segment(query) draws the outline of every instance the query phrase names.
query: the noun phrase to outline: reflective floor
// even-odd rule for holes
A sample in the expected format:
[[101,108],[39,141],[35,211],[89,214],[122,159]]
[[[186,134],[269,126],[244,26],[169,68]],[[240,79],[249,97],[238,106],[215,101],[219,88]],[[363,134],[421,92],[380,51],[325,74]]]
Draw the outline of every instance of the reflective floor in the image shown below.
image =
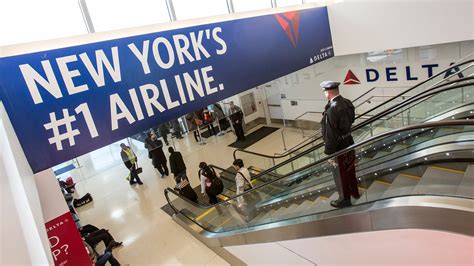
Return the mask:
[[[116,240],[124,242],[124,246],[114,250],[114,254],[121,263],[135,265],[141,264],[196,265],[223,265],[228,263],[182,228],[160,209],[166,202],[163,192],[166,187],[174,187],[174,180],[170,177],[161,178],[160,174],[152,167],[143,143],[130,139],[122,142],[130,142],[132,148],[138,156],[138,162],[144,171],[140,176],[145,185],[139,186],[130,186],[126,178],[128,171],[123,164],[120,157],[120,141],[81,157],[73,163],[79,167],[60,176],[72,176],[77,183],[75,196],[79,197],[89,192],[93,197],[95,201],[77,209],[82,224],[93,224],[101,228],[109,229]],[[182,153],[187,166],[187,171],[192,187],[199,186],[199,180],[197,176],[199,162],[204,161],[208,163],[226,167],[232,165],[234,148],[226,146],[235,141],[235,135],[231,132],[222,136],[206,138],[207,145],[200,145],[195,142],[193,135],[185,135],[183,139],[170,141],[170,145],[174,145],[176,149]],[[276,152],[283,152],[282,132],[281,128],[248,148],[248,150],[272,155]],[[292,147],[303,139],[300,131],[293,129],[285,129],[284,134],[287,147]],[[169,155],[166,147],[165,155]],[[67,162],[62,165],[71,164]]]

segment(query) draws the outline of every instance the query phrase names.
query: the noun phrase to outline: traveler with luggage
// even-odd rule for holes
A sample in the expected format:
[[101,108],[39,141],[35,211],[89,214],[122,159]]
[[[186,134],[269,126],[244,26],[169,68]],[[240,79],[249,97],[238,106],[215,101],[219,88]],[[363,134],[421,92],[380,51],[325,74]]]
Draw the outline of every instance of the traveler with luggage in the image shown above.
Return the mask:
[[184,162],[183,158],[180,152],[176,151],[171,147],[169,147],[168,150],[170,154],[169,157],[170,167],[171,173],[173,173],[176,183],[179,183],[179,180],[182,175],[186,176],[186,166]]
[[122,148],[121,153],[121,157],[124,164],[130,172],[130,176],[129,181],[130,185],[137,183],[141,185],[143,184],[138,175],[140,173],[141,173],[142,169],[138,167],[137,158],[137,157],[131,148],[123,143],[121,143],[120,146]]

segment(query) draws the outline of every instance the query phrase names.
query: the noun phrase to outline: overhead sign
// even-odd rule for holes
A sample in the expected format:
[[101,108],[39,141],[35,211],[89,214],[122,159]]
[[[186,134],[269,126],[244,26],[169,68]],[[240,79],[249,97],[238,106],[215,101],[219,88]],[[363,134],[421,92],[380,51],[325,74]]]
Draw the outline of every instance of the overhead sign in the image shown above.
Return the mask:
[[0,94],[28,160],[35,173],[70,159],[76,157],[207,105],[262,84],[333,56],[332,44],[327,9],[322,7],[285,13],[248,18],[153,33],[4,58],[0,58]]

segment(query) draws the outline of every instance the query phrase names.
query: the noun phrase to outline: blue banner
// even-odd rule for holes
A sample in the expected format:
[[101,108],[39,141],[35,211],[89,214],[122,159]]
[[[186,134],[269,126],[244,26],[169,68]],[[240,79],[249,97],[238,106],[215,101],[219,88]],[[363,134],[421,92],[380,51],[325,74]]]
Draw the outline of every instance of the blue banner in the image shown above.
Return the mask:
[[0,58],[0,94],[27,158],[35,173],[122,139],[159,124],[290,73],[333,56],[332,42],[327,11],[326,7],[316,8],[235,20],[153,33],[4,58]]

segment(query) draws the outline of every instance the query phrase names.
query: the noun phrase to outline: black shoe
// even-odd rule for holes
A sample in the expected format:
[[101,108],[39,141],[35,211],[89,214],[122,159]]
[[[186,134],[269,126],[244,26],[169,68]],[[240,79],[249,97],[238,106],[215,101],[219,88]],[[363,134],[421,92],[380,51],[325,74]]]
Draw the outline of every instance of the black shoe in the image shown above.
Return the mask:
[[360,197],[360,194],[356,194],[358,195],[351,195],[353,198],[357,200],[360,199],[361,195]]
[[123,245],[123,242],[120,242],[112,241],[109,246],[111,246],[112,250],[113,249],[115,248]]
[[137,183],[138,182],[130,182],[130,185],[133,185]]
[[341,208],[348,207],[352,205],[350,199],[346,199],[348,200],[342,200],[332,201],[330,202],[331,206],[335,207],[336,208]]
[[139,181],[138,183],[139,185],[143,185],[143,182]]

